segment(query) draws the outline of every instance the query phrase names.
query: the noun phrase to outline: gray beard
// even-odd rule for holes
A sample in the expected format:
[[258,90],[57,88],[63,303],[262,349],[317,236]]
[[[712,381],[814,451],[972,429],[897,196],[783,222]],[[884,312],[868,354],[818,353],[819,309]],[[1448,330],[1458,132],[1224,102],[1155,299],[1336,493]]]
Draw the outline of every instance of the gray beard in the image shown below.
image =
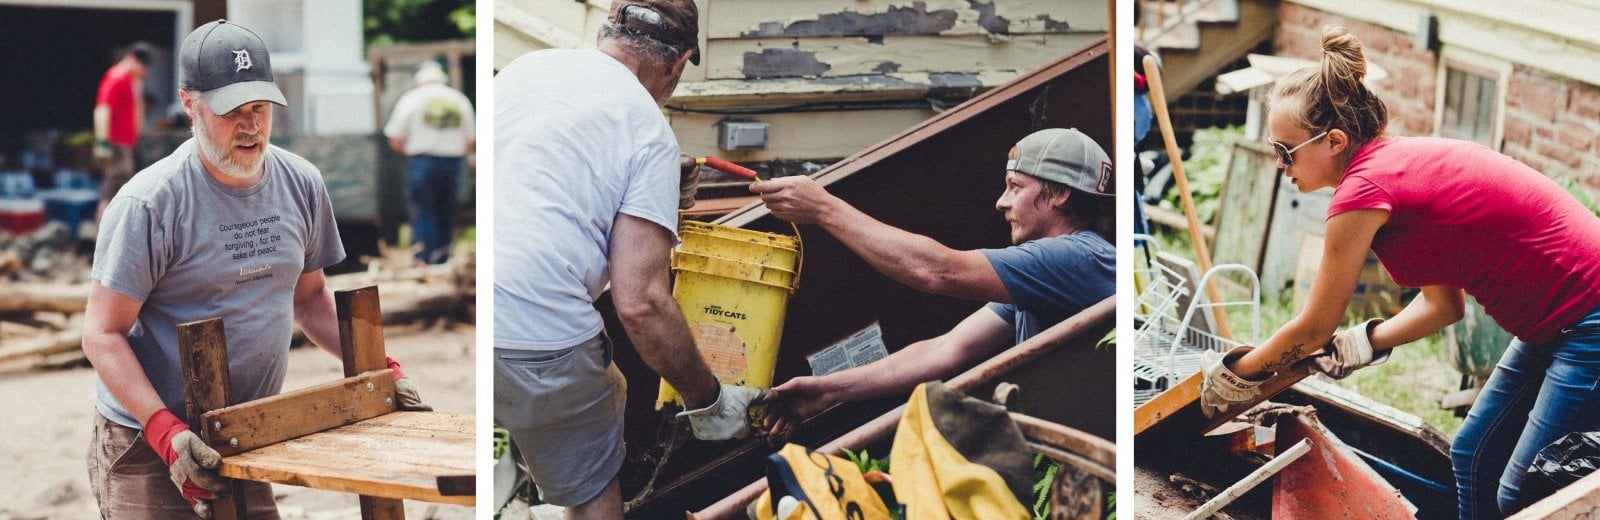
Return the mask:
[[243,181],[252,180],[261,172],[265,157],[265,139],[261,144],[263,153],[259,154],[255,159],[246,164],[235,161],[233,157],[212,143],[201,122],[196,121],[192,124],[191,129],[200,150],[204,157],[224,175],[229,178]]

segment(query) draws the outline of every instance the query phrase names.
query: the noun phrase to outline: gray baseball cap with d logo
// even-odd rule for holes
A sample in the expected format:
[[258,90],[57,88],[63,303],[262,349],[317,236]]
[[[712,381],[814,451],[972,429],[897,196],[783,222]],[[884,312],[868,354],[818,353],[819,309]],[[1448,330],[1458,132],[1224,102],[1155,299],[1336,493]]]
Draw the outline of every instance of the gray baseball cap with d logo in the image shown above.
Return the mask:
[[267,101],[283,106],[287,106],[284,96],[275,83],[267,47],[260,37],[242,26],[222,19],[198,27],[185,38],[180,51],[179,83],[182,89],[201,92],[214,114],[227,114],[243,104],[258,101]]

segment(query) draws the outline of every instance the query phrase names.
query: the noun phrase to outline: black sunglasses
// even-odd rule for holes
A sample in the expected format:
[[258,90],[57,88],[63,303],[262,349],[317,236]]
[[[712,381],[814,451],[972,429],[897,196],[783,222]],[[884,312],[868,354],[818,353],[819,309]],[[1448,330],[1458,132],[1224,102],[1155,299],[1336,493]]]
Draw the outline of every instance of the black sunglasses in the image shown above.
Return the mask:
[[1331,131],[1325,131],[1313,137],[1312,137],[1293,147],[1288,147],[1281,143],[1274,141],[1269,141],[1273,146],[1277,154],[1278,159],[1285,169],[1287,169],[1293,166],[1293,161],[1292,154],[1299,149],[1327,135]]

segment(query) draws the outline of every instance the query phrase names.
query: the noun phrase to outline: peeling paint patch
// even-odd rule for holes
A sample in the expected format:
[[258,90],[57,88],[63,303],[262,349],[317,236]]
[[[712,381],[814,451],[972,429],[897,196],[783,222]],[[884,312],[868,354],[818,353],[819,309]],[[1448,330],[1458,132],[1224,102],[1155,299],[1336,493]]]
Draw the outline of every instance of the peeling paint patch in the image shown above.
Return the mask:
[[[914,2],[912,7],[890,6],[886,12],[869,14],[846,12],[823,14],[816,19],[796,21],[786,25],[780,22],[762,22],[756,31],[741,33],[745,37],[828,36],[876,36],[880,37],[887,34],[931,35],[953,28],[959,15],[953,10],[928,11],[925,2]],[[992,16],[993,8],[991,3],[989,9]]]
[[995,4],[993,1],[985,3],[977,0],[967,0],[970,6],[979,13],[979,24],[985,31],[995,34],[1009,34],[1009,19],[995,15]]
[[891,73],[898,72],[901,64],[890,61],[885,61],[878,64],[873,70],[882,73]]
[[831,68],[829,64],[819,62],[814,52],[791,49],[763,49],[761,53],[744,52],[742,72],[746,79],[819,76]]
[[864,37],[868,43],[879,45],[884,45],[884,40],[883,35],[868,35]]
[[1068,22],[1056,21],[1046,14],[1039,14],[1037,19],[1042,21],[1046,31],[1057,32],[1066,32],[1070,30],[1069,24]]
[[966,98],[975,95],[983,89],[984,85],[975,73],[930,73],[929,78],[930,83],[928,95],[932,97],[947,97]]

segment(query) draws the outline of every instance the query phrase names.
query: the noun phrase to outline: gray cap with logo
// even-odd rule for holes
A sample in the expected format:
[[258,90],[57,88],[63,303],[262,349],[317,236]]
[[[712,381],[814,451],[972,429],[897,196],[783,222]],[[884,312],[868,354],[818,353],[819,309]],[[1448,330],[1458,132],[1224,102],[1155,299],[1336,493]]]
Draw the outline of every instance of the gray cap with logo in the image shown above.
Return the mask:
[[1007,169],[1064,184],[1077,190],[1099,196],[1115,196],[1115,181],[1111,160],[1101,147],[1086,135],[1074,129],[1051,128],[1038,131],[1027,136],[1017,143],[1018,158],[1007,162]]
[[287,106],[284,96],[275,83],[267,48],[262,39],[250,30],[226,20],[217,20],[201,26],[186,36],[180,51],[179,82],[181,89],[201,92],[212,111],[217,114],[225,114],[244,104],[257,101],[267,101],[283,106]]

